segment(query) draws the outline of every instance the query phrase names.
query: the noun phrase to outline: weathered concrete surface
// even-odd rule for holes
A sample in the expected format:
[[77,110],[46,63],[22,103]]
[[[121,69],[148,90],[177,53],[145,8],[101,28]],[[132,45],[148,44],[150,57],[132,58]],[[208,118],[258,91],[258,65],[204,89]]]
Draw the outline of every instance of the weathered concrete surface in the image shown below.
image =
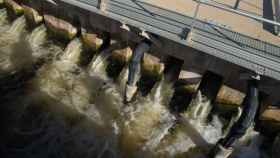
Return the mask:
[[202,75],[197,73],[190,72],[188,71],[183,70],[180,72],[179,79],[179,83],[183,84],[182,85],[182,88],[189,93],[194,93],[196,92],[202,77]]
[[24,13],[25,17],[30,25],[32,26],[36,26],[43,22],[43,16],[42,16],[34,9],[28,6],[24,5],[22,5],[23,9],[24,9]]
[[267,121],[278,122],[280,125],[280,109],[278,108],[269,107],[261,114],[260,119],[263,120]]
[[53,16],[49,15],[44,15],[45,24],[49,30],[50,31],[55,35],[60,37],[64,39],[71,40],[77,35],[78,30],[71,24],[61,19],[59,19]]
[[144,56],[142,66],[142,73],[145,75],[151,76],[157,78],[159,78],[162,74],[164,70],[164,65],[165,64],[161,63],[160,59],[155,56],[151,55],[152,54],[145,53]]
[[85,47],[90,49],[94,51],[98,51],[98,50],[102,45],[104,42],[104,40],[97,35],[97,34],[89,32],[83,31],[82,32],[82,36],[81,36],[83,43],[85,46]]
[[[245,97],[245,93],[243,93],[235,89],[229,87],[225,85],[223,85],[219,91],[217,97],[215,101],[215,103],[225,105],[237,105],[234,107],[237,107],[241,105]],[[199,83],[187,83],[179,87],[180,91],[184,91],[187,93],[194,94],[198,89]]]
[[23,14],[24,12],[24,11],[21,5],[20,5],[16,2],[12,0],[4,0],[4,2],[7,7],[11,12],[12,10],[12,13],[18,16],[19,15]]
[[[141,70],[143,75],[157,78],[161,77],[162,74],[164,70],[164,65],[159,58],[150,54],[146,53],[145,53],[143,58]],[[113,50],[111,57],[112,59],[116,61],[120,64],[128,64],[131,59],[133,53],[133,49],[130,47],[124,47],[126,48],[117,49]]]
[[245,97],[245,94],[235,89],[229,87],[225,85],[223,85],[219,91],[218,96],[217,94],[216,102],[220,104],[224,104],[237,105],[241,105]]
[[133,50],[132,51],[131,47],[127,47],[122,49],[117,49],[112,52],[112,59],[117,61],[121,64],[127,64],[130,60],[132,56]]
[[280,109],[278,108],[269,106],[262,112],[259,119],[260,121],[260,125],[261,131],[262,129],[265,133],[272,134],[279,133],[280,131]]
[[[220,105],[231,105],[230,108],[231,109],[235,107],[235,108],[241,105],[245,97],[245,93],[242,92],[236,89],[230,87],[226,85],[222,85],[219,91],[215,100],[215,104],[216,103]],[[179,82],[182,84],[179,88],[181,92],[182,91],[186,93],[193,94],[197,92],[201,80],[201,76],[198,74],[193,73],[185,71],[182,71],[179,78]]]

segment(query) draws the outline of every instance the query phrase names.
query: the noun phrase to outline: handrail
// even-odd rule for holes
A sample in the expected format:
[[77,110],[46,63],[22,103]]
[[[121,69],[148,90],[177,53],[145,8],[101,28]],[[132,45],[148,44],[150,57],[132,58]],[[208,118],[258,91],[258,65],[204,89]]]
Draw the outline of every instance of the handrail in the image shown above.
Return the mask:
[[193,0],[196,1],[199,3],[213,7],[223,10],[233,13],[243,16],[253,19],[263,22],[274,25],[275,26],[280,26],[280,23],[275,21],[271,20],[258,16],[246,13],[246,12],[241,11],[225,7],[219,4],[215,4],[211,3],[208,2],[212,0]]

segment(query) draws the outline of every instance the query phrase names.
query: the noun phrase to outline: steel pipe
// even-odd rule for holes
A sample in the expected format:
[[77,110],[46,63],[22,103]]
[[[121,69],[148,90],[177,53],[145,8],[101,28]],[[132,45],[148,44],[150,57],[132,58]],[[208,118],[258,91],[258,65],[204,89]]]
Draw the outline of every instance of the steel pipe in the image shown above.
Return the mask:
[[230,154],[228,153],[231,152],[232,146],[235,141],[239,139],[246,134],[247,129],[251,126],[255,119],[259,106],[259,98],[258,81],[253,79],[248,81],[248,85],[247,94],[244,100],[242,113],[239,119],[233,126],[227,136],[219,141],[216,146],[210,153],[209,157],[212,158],[216,158],[218,154],[219,155],[227,155],[227,157],[225,156],[223,157],[227,158]]

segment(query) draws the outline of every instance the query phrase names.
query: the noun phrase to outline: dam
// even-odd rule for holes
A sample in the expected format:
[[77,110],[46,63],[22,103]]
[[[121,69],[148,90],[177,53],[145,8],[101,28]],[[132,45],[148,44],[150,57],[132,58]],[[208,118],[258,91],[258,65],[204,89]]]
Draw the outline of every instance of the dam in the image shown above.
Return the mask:
[[280,87],[280,44],[279,31],[280,25],[279,0],[238,0],[234,1],[222,0],[46,0],[0,0],[0,105],[2,130],[0,136],[0,156],[9,158],[60,157],[132,158],[137,157],[158,158],[245,158],[249,157],[264,158],[278,158],[280,154],[279,150],[280,136],[280,97],[278,92]]

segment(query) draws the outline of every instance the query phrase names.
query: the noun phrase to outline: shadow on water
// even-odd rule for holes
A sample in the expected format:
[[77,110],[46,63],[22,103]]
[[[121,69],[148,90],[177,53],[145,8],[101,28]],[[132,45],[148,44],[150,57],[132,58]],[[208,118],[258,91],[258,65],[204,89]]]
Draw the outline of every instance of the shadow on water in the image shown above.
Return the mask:
[[114,137],[110,131],[104,129],[88,118],[68,106],[64,105],[59,101],[42,92],[37,92],[34,94],[28,95],[24,95],[1,105],[1,113],[5,114],[2,120],[4,125],[1,131],[1,155],[4,157],[14,158],[21,157],[25,158],[36,157],[44,158],[51,157],[55,158],[62,157],[76,158],[79,157],[89,157],[112,158],[118,156],[110,139]]

